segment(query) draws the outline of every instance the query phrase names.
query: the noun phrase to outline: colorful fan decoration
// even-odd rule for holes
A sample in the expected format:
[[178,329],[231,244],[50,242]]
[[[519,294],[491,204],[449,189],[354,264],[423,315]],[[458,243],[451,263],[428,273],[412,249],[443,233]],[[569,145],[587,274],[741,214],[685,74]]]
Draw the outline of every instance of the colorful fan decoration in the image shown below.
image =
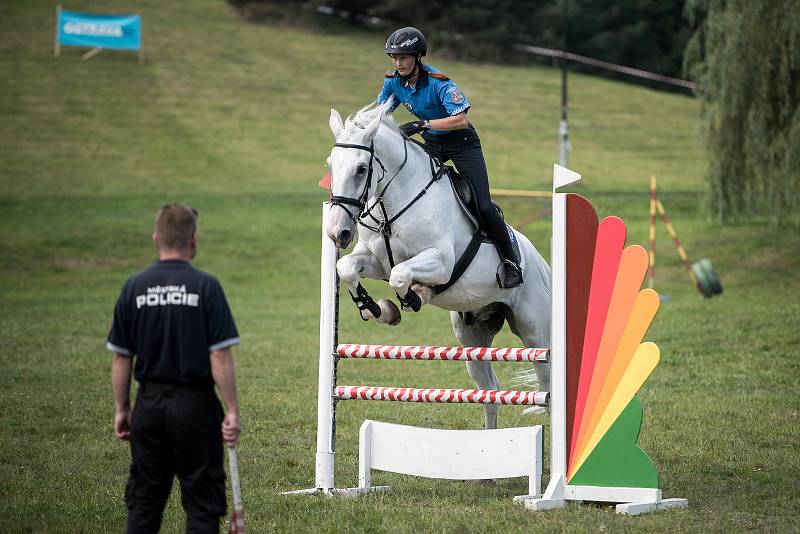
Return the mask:
[[643,247],[636,245],[625,247],[626,229],[622,219],[611,216],[598,223],[594,208],[585,198],[574,194],[567,194],[567,263],[570,267],[567,284],[567,437],[567,482],[574,485],[658,488],[658,474],[650,459],[636,444],[642,420],[642,404],[635,395],[658,363],[660,351],[655,344],[642,341],[659,307],[659,295],[651,289],[640,289],[648,268],[648,255]]

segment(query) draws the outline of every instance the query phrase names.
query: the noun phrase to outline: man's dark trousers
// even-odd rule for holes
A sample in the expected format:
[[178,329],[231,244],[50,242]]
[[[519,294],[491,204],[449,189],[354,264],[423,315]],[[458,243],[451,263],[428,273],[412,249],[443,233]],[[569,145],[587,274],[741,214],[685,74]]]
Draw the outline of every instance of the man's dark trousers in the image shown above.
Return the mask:
[[211,385],[187,386],[151,383],[140,384],[132,417],[131,448],[132,460],[125,495],[128,511],[127,534],[159,532],[164,508],[172,486],[174,475],[179,478],[182,503],[187,515],[187,533],[219,532],[219,518],[226,513],[225,482],[221,428],[224,413]]

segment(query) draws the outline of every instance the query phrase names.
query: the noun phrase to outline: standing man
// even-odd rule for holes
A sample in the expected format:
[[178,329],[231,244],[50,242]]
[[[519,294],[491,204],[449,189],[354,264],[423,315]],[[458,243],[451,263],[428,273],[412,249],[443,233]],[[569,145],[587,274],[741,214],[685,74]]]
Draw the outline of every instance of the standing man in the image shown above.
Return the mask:
[[[232,448],[239,442],[240,426],[234,367],[231,347],[239,343],[239,336],[222,288],[216,278],[190,266],[197,251],[196,210],[184,204],[175,203],[163,206],[156,214],[153,240],[159,251],[160,260],[144,271],[129,278],[123,287],[116,306],[106,348],[113,352],[112,381],[115,398],[115,434],[119,439],[130,441],[132,461],[124,495],[128,510],[127,533],[153,533],[159,530],[165,505],[176,475],[180,483],[182,504],[187,516],[186,532],[219,532],[219,519],[226,511],[223,441]],[[140,386],[132,414],[130,405],[131,369]],[[214,390],[216,384],[226,408],[225,416]]]

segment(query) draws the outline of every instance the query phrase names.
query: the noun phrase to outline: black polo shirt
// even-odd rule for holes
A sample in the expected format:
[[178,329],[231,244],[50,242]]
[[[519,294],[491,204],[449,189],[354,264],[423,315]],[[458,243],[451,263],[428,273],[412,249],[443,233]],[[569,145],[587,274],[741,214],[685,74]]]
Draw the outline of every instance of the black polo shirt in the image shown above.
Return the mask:
[[213,384],[210,363],[209,352],[238,344],[240,340],[236,326],[222,288],[216,278],[191,266],[188,262],[177,260],[165,260],[156,263],[146,270],[129,278],[123,287],[115,308],[114,317],[106,345],[109,350],[130,357],[136,356],[134,375],[139,382],[154,382],[176,384]]

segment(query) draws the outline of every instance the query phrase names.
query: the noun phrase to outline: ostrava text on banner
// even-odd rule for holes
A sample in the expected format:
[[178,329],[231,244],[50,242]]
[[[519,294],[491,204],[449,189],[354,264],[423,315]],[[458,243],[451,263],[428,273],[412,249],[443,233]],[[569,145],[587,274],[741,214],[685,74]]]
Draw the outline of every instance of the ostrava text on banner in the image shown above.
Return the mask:
[[141,17],[137,15],[126,15],[122,16],[93,14],[70,12],[61,10],[58,14],[58,42],[62,45],[116,49],[139,50],[141,46]]

